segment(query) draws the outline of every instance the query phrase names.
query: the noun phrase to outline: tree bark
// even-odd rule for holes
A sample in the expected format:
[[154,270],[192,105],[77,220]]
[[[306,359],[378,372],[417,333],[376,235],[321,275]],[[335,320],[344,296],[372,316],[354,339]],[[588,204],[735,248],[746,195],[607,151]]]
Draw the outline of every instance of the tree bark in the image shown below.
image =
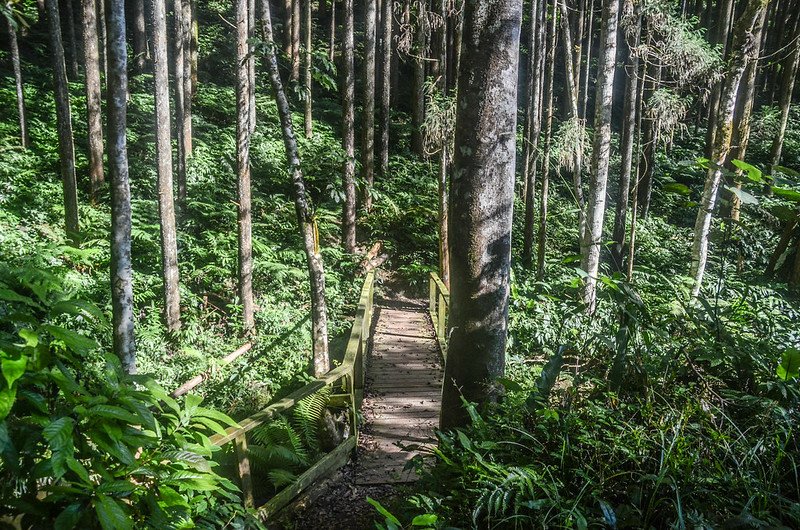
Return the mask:
[[343,243],[345,251],[349,253],[355,253],[356,237],[356,215],[355,162],[354,99],[354,23],[353,0],[344,0],[344,26],[342,67],[343,73],[342,79],[343,133],[343,146],[345,153],[343,176],[344,196],[342,228],[343,232]]
[[26,114],[26,110],[21,69],[21,64],[16,31],[11,20],[9,18],[8,23],[9,36],[12,62],[15,78],[15,82],[17,106],[18,118],[20,129],[20,138],[21,146],[26,150],[29,146],[29,139]]
[[251,333],[255,325],[254,316],[254,302],[252,282],[253,270],[252,247],[251,181],[249,152],[250,144],[249,103],[249,74],[247,65],[249,25],[248,0],[236,0],[236,99],[237,103],[236,148],[238,195],[238,250],[239,292],[243,313],[243,325],[246,333]]
[[[615,212],[615,218],[612,238],[613,242],[611,250],[612,263],[616,271],[621,271],[623,267],[623,250],[626,234],[627,216],[635,140],[636,118],[639,110],[636,105],[639,81],[638,77],[639,63],[638,55],[632,54],[625,68],[627,74],[623,116],[623,126],[621,150],[622,154],[617,202]],[[638,8],[633,6],[633,2],[626,2],[627,15],[636,18],[635,27],[632,31],[631,37],[633,41],[630,47],[635,48],[640,44],[642,18]]]
[[[545,78],[545,103],[546,107],[545,122],[545,144],[542,159],[542,186],[539,213],[539,222],[537,242],[537,280],[543,280],[545,272],[545,258],[546,252],[549,187],[550,156],[552,141],[552,126],[554,110],[553,101],[553,88],[555,72],[555,51],[557,40],[555,5],[548,30],[547,61],[548,68]],[[531,209],[530,218],[530,225],[532,231],[533,219],[533,213]],[[532,209],[533,193],[531,193],[530,200]]]
[[156,146],[159,212],[162,258],[162,270],[165,306],[164,315],[167,330],[170,335],[177,333],[181,326],[179,280],[175,211],[173,195],[173,183],[169,94],[169,79],[168,66],[166,10],[165,0],[152,0],[153,18],[152,24],[153,38],[154,93],[155,104]]
[[127,70],[127,56],[124,0],[109,0],[106,13],[108,36],[108,70],[109,76],[107,80],[108,156],[111,187],[112,233],[111,250],[111,274],[113,341],[114,350],[127,373],[136,373],[134,325],[134,310],[131,253],[131,210],[126,133],[128,85]]
[[105,15],[105,1],[97,1],[97,21],[99,42],[100,62],[104,80],[108,79],[107,78],[107,33]]
[[146,25],[145,4],[143,0],[135,0],[131,2],[132,12],[132,18],[133,64],[133,71],[137,74],[141,74],[145,72],[146,64],[150,57],[148,46]]
[[[273,46],[269,46],[266,58],[270,79],[280,117],[286,154],[292,176],[296,211],[299,227],[303,238],[309,274],[312,309],[313,375],[319,377],[325,374],[330,368],[327,323],[327,309],[325,293],[325,276],[322,258],[319,252],[316,230],[316,224],[308,198],[292,123],[291,110],[282,85]],[[262,19],[265,43],[272,44],[273,40],[269,3],[265,1],[262,5]]]
[[247,61],[248,75],[248,113],[249,131],[251,135],[255,132],[257,115],[256,108],[256,69],[254,47],[251,43],[255,36],[256,16],[256,4],[255,0],[248,0],[248,57]]
[[96,0],[83,0],[82,4],[83,21],[85,83],[89,153],[89,173],[90,187],[92,199],[96,200],[100,188],[104,181],[104,171],[103,160],[104,152],[101,107],[101,87],[97,27]]
[[581,118],[586,119],[587,115],[588,96],[589,92],[589,80],[591,67],[592,47],[594,31],[594,6],[593,0],[587,0],[588,22],[587,26],[588,30],[586,35],[585,58],[584,57],[583,71],[581,75],[582,81],[582,88],[580,96],[580,114]]
[[328,55],[329,61],[334,62],[335,47],[336,25],[336,0],[331,0],[331,13],[329,33],[329,40]]
[[292,0],[292,24],[291,31],[292,41],[291,64],[291,81],[299,81],[300,73],[300,28],[301,24],[300,3],[301,0]]
[[[730,32],[731,18],[734,12],[733,8],[734,0],[720,0],[718,15],[717,26],[714,43],[721,46],[722,56],[726,60],[728,53],[728,43]],[[708,111],[708,126],[706,136],[706,157],[711,157],[715,140],[716,126],[716,120],[725,79],[721,78],[713,87],[709,102]]]
[[[539,115],[540,98],[538,76],[539,57],[541,50],[538,27],[539,17],[538,15],[540,0],[532,0],[530,16],[530,37],[528,49],[528,59],[525,98],[525,113],[522,167],[522,187],[521,194],[527,208],[528,198],[528,189],[531,184],[531,176],[535,187],[535,169],[531,168],[537,148],[541,124],[538,119]],[[526,266],[530,266],[530,253],[522,252],[528,259]],[[531,248],[533,242],[526,239],[526,244]]]
[[393,21],[392,10],[393,0],[383,0],[382,29],[381,100],[380,129],[379,164],[379,173],[382,178],[386,179],[388,175],[389,157],[389,148],[391,109],[391,84],[392,50],[392,27]]
[[77,81],[79,75],[78,54],[78,47],[75,26],[75,20],[72,0],[63,0],[63,4],[65,9],[64,16],[66,20],[67,34],[68,43],[70,54],[69,53],[70,74],[73,80]]
[[[800,64],[800,46],[796,45],[793,52],[785,59],[782,70],[778,100],[778,104],[781,111],[778,131],[771,145],[769,163],[769,172],[772,173],[772,167],[780,164],[784,140],[787,127],[793,92],[798,69],[798,64]],[[795,18],[794,25],[794,30],[792,34],[795,39],[800,39],[800,11]]]
[[723,173],[723,166],[728,156],[731,146],[733,120],[738,90],[747,63],[755,47],[752,31],[761,13],[766,7],[768,0],[749,0],[744,11],[737,21],[735,26],[730,60],[724,80],[724,88],[721,95],[719,108],[715,122],[718,131],[714,135],[714,144],[700,206],[696,220],[692,253],[691,275],[695,281],[692,290],[692,298],[699,296],[707,261],[710,228],[714,209]]
[[[630,195],[631,197],[631,212],[630,231],[628,247],[628,254],[626,266],[626,277],[628,282],[632,281],[632,276],[634,268],[638,207],[639,186],[641,179],[641,165],[642,157],[637,154],[635,170],[632,170],[633,184]],[[644,83],[648,67],[646,59],[644,64],[640,66],[639,72],[641,73],[635,103],[636,112],[635,139],[635,144],[637,153],[642,144],[643,103]]]
[[182,139],[184,144],[184,152],[187,160],[191,158],[193,150],[192,127],[192,110],[191,47],[191,31],[193,4],[193,0],[182,0],[181,31],[181,35],[183,39],[183,92],[184,96],[183,129]]
[[[638,200],[641,214],[644,219],[648,218],[651,201],[655,163],[656,146],[658,142],[657,128],[652,117],[647,117],[644,121],[644,130],[643,135],[644,139],[642,147],[643,152],[642,156],[644,165],[643,173],[640,176],[640,180],[638,188]],[[649,101],[654,92],[658,89],[662,75],[662,67],[656,63],[648,63],[647,77],[650,78],[643,96],[645,104]]]
[[305,34],[304,77],[305,91],[304,114],[304,132],[306,138],[311,138],[313,133],[312,96],[312,0],[305,0]]
[[448,188],[449,162],[449,147],[450,139],[448,138],[443,142],[440,157],[440,161],[438,175],[438,198],[439,266],[439,276],[445,286],[450,290],[450,252],[448,223],[449,215],[448,208],[449,192]]
[[53,60],[56,112],[59,150],[60,168],[63,185],[65,216],[65,223],[67,238],[74,243],[78,239],[79,223],[74,146],[69,95],[64,50],[61,36],[60,19],[58,7],[58,0],[46,0],[51,43],[51,52]]
[[617,41],[617,29],[619,0],[606,0],[603,9],[601,35],[601,48],[599,57],[595,109],[592,172],[588,188],[586,221],[587,225],[582,247],[582,266],[587,275],[584,281],[584,299],[589,313],[593,312],[596,306],[596,282],[598,277],[605,211],[606,193],[610,155],[611,121]]
[[375,97],[376,35],[376,0],[365,0],[365,24],[363,78],[363,85],[364,93],[362,105],[362,178],[364,186],[362,193],[362,205],[366,211],[370,211],[372,207],[372,188],[374,181],[375,151],[374,131],[375,121]]
[[781,237],[776,247],[769,260],[765,273],[766,276],[771,277],[775,272],[778,262],[785,252],[791,242],[795,228],[798,224],[799,217],[797,213],[795,216],[787,222],[782,232]]
[[459,70],[454,169],[451,179],[449,238],[451,251],[451,301],[449,351],[445,372],[440,423],[442,430],[468,425],[470,416],[462,404],[462,398],[482,405],[497,401],[501,392],[496,380],[503,375],[507,335],[512,217],[514,194],[518,53],[522,12],[522,0],[468,0],[465,5],[464,34],[464,59]]

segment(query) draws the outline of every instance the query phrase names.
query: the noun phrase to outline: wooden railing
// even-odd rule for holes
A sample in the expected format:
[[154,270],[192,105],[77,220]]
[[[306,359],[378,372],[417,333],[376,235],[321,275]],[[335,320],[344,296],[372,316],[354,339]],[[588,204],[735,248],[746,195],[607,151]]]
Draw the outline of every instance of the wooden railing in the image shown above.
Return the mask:
[[443,359],[446,363],[447,353],[448,318],[450,301],[450,294],[448,289],[436,273],[431,271],[429,281],[429,310]]
[[261,519],[266,520],[285,506],[316,480],[347,463],[357,441],[357,412],[363,397],[366,354],[371,332],[375,270],[366,275],[342,364],[324,375],[253,415],[238,422],[239,428],[228,428],[224,435],[219,434],[212,437],[210,442],[220,447],[233,442],[238,465],[238,471],[245,505],[252,507],[254,503],[253,484],[247,446],[247,436],[250,431],[274,418],[295,405],[301,400],[318,392],[329,385],[340,384],[345,393],[334,397],[343,399],[351,409],[351,435],[339,445],[299,476],[295,482],[282,490],[258,509]]

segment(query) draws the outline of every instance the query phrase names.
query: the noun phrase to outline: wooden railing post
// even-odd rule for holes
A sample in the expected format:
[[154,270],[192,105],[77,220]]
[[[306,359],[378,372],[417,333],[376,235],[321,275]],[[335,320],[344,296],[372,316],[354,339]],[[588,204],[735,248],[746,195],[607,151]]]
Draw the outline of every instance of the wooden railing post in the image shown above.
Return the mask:
[[433,273],[431,273],[429,279],[429,310],[432,318],[436,323],[436,319],[432,317],[434,317],[436,313],[436,294],[437,288],[435,280]]
[[241,488],[243,495],[243,500],[245,507],[252,508],[254,505],[254,501],[252,479],[247,444],[246,434],[244,433],[236,437],[234,442],[236,455],[238,462],[238,472],[241,483]]
[[446,315],[446,310],[444,294],[440,290],[438,298],[438,308],[437,315],[438,319],[437,328],[437,335],[446,339],[446,323],[445,319]]

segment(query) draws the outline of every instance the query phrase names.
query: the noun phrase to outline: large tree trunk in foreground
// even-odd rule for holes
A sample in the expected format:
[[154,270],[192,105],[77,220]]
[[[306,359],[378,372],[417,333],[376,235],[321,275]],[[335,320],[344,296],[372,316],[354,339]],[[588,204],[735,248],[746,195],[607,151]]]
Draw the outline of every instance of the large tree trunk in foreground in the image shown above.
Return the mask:
[[239,291],[243,312],[243,324],[246,332],[251,332],[254,327],[254,305],[252,281],[253,272],[252,247],[251,181],[249,152],[250,142],[249,107],[249,77],[247,61],[248,49],[248,0],[236,0],[236,99],[237,103],[236,148],[238,195],[238,251]]
[[372,188],[374,180],[375,154],[375,137],[374,133],[375,117],[375,78],[376,56],[376,0],[365,0],[365,26],[363,78],[363,85],[364,95],[362,103],[362,178],[364,187],[362,194],[362,205],[368,212],[372,207]]
[[134,311],[131,254],[131,210],[126,133],[128,84],[127,73],[127,51],[125,37],[125,12],[123,0],[109,0],[107,13],[108,55],[108,155],[111,185],[112,230],[111,253],[111,280],[114,351],[121,361],[124,370],[129,373],[136,373],[134,329]]
[[695,225],[692,253],[691,275],[694,280],[691,297],[697,297],[701,289],[708,256],[709,237],[713,213],[726,161],[730,152],[734,114],[738,89],[748,61],[755,47],[753,29],[762,10],[766,8],[768,0],[749,0],[745,10],[736,23],[731,51],[731,57],[724,81],[724,85],[715,124],[718,130],[713,136],[714,142],[704,189]]
[[170,118],[166,12],[165,0],[153,0],[153,56],[155,96],[156,148],[157,161],[159,210],[165,307],[164,314],[168,333],[173,334],[181,328],[179,281],[175,211],[173,195],[173,181]]
[[586,227],[582,247],[582,266],[587,275],[585,279],[583,297],[589,313],[593,312],[596,304],[596,282],[598,277],[603,231],[611,141],[611,121],[617,42],[617,29],[619,0],[606,0],[603,8],[601,36],[601,48],[599,57],[595,104],[594,135],[592,165],[587,197]]
[[20,140],[23,148],[27,149],[29,145],[29,140],[26,115],[25,101],[24,97],[20,58],[16,31],[13,24],[9,18],[8,23],[9,36],[12,61],[15,78],[15,82],[16,94],[18,117],[20,129]]
[[345,251],[349,253],[355,253],[356,235],[356,212],[355,168],[354,93],[354,23],[353,0],[344,0],[344,13],[345,17],[343,32],[342,82],[343,124],[343,146],[345,153],[343,176],[344,195],[342,227],[342,238]]
[[462,398],[480,405],[496,401],[501,393],[496,379],[504,374],[507,333],[511,243],[511,226],[514,194],[518,53],[522,12],[522,0],[473,0],[466,2],[463,35],[464,56],[459,71],[454,168],[451,180],[450,211],[451,291],[450,336],[442,399],[440,427],[446,429],[467,425],[470,417],[461,402]]
[[391,79],[392,57],[392,8],[393,2],[389,0],[383,0],[382,9],[382,53],[381,76],[381,103],[380,126],[379,167],[379,175],[385,179],[388,175],[389,153],[389,143],[391,108]]
[[[325,293],[325,274],[316,234],[315,222],[306,189],[292,123],[290,107],[283,88],[273,47],[268,48],[266,62],[281,122],[284,145],[292,176],[296,212],[299,226],[303,239],[309,276],[312,306],[313,373],[316,378],[324,375],[330,368],[327,323],[327,309]],[[264,2],[262,14],[264,41],[270,44],[274,42],[268,2]]]
[[85,87],[87,102],[87,120],[89,151],[89,178],[92,198],[95,199],[104,180],[104,171],[103,160],[104,152],[101,107],[101,91],[100,68],[97,29],[96,0],[83,0],[82,8],[84,29]]
[[51,52],[53,60],[56,112],[58,136],[60,167],[63,185],[66,233],[69,240],[76,242],[79,229],[79,224],[74,145],[69,94],[64,51],[61,35],[58,0],[47,0],[46,4],[51,42]]

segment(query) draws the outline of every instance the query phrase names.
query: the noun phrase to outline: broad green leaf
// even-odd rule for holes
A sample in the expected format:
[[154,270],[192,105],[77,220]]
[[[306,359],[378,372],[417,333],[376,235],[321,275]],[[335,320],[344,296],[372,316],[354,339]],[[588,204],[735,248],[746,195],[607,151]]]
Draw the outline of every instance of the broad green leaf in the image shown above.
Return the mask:
[[160,485],[158,488],[160,498],[168,507],[175,506],[181,506],[189,508],[189,504],[184,497],[171,487],[164,485]]
[[0,288],[0,300],[11,302],[20,302],[29,306],[34,307],[40,307],[39,304],[34,301],[30,298],[19,294],[9,289]]
[[800,172],[790,168],[780,165],[776,165],[772,167],[773,172],[779,172],[787,176],[794,177],[800,177]]
[[744,172],[747,176],[750,181],[758,183],[763,183],[764,181],[763,175],[761,170],[754,166],[748,163],[738,159],[734,159],[731,163],[736,167]]
[[777,376],[785,381],[794,378],[800,377],[800,350],[794,348],[790,348],[783,352],[781,361],[776,371]]
[[675,182],[665,183],[662,189],[667,193],[672,193],[682,195],[688,195],[692,192],[690,188],[684,184]]
[[438,516],[434,514],[423,514],[415,517],[412,521],[412,526],[416,526],[431,527],[435,525],[438,519]]
[[61,341],[71,350],[79,354],[85,354],[97,348],[98,346],[97,342],[78,333],[61,327],[47,324],[40,328],[47,332],[56,339]]
[[748,192],[733,186],[727,186],[726,184],[725,189],[729,191],[733,194],[738,197],[742,204],[750,204],[755,205],[760,203],[757,198]]
[[98,494],[98,498],[95,502],[95,509],[99,522],[104,530],[133,530],[134,527],[132,518],[126,513],[121,504],[113,499],[102,494]]
[[15,381],[21,377],[25,372],[27,361],[27,356],[22,356],[18,359],[3,359],[1,365],[2,373],[10,389],[13,386]]
[[96,305],[91,302],[83,300],[66,300],[58,302],[51,307],[50,312],[51,315],[67,314],[74,315],[82,315],[85,317],[90,317],[103,327],[108,327],[108,322],[104,314]]
[[74,422],[70,417],[62,417],[53,421],[46,427],[42,431],[43,436],[54,452],[60,451],[67,447],[71,442]]
[[240,427],[236,421],[235,421],[227,415],[219,411],[207,408],[198,407],[194,414],[196,420],[198,416],[199,417],[205,417],[213,419],[220,423],[228,425],[228,426],[237,428]]
[[25,345],[26,347],[35,348],[39,343],[39,339],[38,334],[34,331],[30,329],[24,328],[18,332],[19,336],[24,339],[26,343]]
[[792,202],[800,202],[800,192],[794,190],[789,188],[771,187],[772,191],[774,195],[781,197]]
[[375,508],[380,514],[386,518],[386,522],[394,524],[398,526],[398,527],[402,527],[402,525],[398,519],[393,515],[376,500],[370,497],[367,497],[367,502]]
[[138,423],[143,423],[142,418],[138,417],[126,410],[118,406],[101,404],[92,407],[88,409],[87,414],[88,417],[101,417],[115,419],[134,425]]
[[84,483],[90,484],[89,474],[85,467],[72,456],[67,456],[65,461],[68,468],[74,472]]
[[15,401],[16,395],[16,388],[4,388],[0,390],[0,421],[4,420],[7,416],[11,410]]
[[58,515],[53,524],[54,530],[72,530],[78,523],[83,513],[83,506],[79,503],[73,503],[68,506]]

